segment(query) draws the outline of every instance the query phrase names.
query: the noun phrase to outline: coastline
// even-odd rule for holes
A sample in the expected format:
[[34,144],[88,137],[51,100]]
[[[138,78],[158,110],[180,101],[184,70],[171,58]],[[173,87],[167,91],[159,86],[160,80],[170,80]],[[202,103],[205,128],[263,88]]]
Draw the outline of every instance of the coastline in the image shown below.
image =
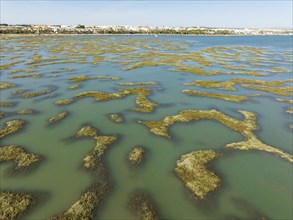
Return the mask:
[[0,34],[0,37],[6,36],[10,37],[15,36],[25,37],[28,36],[32,36],[36,37],[41,36],[49,37],[54,36],[184,36],[189,36],[208,37],[244,37],[260,36],[293,36],[293,34],[248,34],[244,35],[238,34],[240,35],[232,34],[227,34],[221,35],[217,34],[211,35],[205,34],[207,35],[201,34],[203,35],[195,34],[79,34],[73,33],[75,34]]

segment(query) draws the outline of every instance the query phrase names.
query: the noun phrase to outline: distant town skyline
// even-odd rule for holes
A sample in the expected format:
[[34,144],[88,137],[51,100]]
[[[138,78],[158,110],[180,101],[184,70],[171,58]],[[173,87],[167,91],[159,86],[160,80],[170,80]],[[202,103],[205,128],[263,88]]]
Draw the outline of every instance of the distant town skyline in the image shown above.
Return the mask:
[[55,0],[39,1],[35,0],[29,1],[24,0],[20,1],[1,0],[1,23],[16,24],[65,24],[72,25],[76,24],[93,25],[146,25],[155,26],[186,27],[197,26],[239,28],[288,28],[292,29],[292,10],[293,4],[291,0],[268,1],[264,0],[260,1],[232,1],[234,0],[226,1],[143,1],[139,0],[135,1],[53,1]]

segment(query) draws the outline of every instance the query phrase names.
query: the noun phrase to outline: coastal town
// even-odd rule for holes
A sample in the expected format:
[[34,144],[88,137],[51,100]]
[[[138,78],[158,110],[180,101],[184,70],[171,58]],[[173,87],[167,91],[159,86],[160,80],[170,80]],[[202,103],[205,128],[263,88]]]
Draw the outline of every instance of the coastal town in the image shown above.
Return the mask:
[[276,29],[236,28],[223,28],[201,27],[168,27],[164,26],[160,27],[146,26],[136,26],[126,25],[112,26],[108,25],[100,26],[94,26],[96,25],[89,26],[80,24],[74,25],[69,25],[59,24],[55,25],[35,24],[0,24],[0,34],[65,34],[156,34],[154,35],[163,34],[192,35],[293,35],[293,29]]

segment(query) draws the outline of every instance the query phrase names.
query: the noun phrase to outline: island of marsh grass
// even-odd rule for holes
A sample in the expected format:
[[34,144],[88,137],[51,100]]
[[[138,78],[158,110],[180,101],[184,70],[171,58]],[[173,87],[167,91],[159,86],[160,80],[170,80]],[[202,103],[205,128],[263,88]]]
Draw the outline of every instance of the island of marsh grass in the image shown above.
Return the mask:
[[117,123],[122,123],[124,120],[122,116],[118,114],[110,114],[109,116],[111,120]]
[[202,92],[193,90],[182,90],[182,92],[190,96],[199,96],[215,98],[220,99],[227,100],[225,101],[240,102],[247,101],[248,99],[248,97],[246,96],[230,95],[215,93]]
[[145,150],[141,147],[136,147],[132,149],[131,149],[128,154],[128,160],[129,164],[133,167],[136,167],[140,165],[143,160],[145,152]]
[[5,126],[0,130],[0,138],[4,138],[6,136],[17,132],[21,130],[23,127],[25,123],[23,120],[10,120],[5,122]]
[[4,146],[0,147],[0,162],[10,161],[14,161],[16,165],[15,168],[16,170],[26,168],[40,161],[40,156],[34,154],[28,153],[21,147],[13,145],[9,145],[11,146]]
[[198,151],[193,151],[190,153],[181,156],[180,160],[177,160],[175,169],[176,173],[180,178],[193,193],[197,197],[200,199],[204,199],[207,195],[211,191],[215,190],[219,184],[221,180],[212,172],[206,169],[206,163],[214,159],[217,155],[215,151],[211,150],[200,150]]
[[176,115],[166,116],[163,120],[155,122],[147,121],[138,121],[139,123],[144,125],[148,127],[152,133],[163,137],[172,138],[168,133],[168,127],[173,124],[177,122],[186,123],[191,121],[204,120],[214,120],[218,121],[226,126],[232,130],[236,131],[243,135],[246,140],[241,142],[227,144],[226,147],[229,148],[241,150],[258,150],[267,152],[272,153],[281,157],[293,163],[293,156],[277,148],[265,144],[255,136],[254,132],[259,128],[256,124],[256,115],[251,112],[238,110],[244,116],[244,120],[241,121],[226,115],[216,110],[183,110]]
[[132,88],[124,89],[124,88],[117,90],[120,92],[118,93],[107,93],[95,91],[91,91],[85,92],[80,93],[75,96],[76,98],[93,97],[99,102],[100,101],[106,101],[114,99],[120,99],[126,97],[124,96],[133,95],[137,95],[136,98],[136,105],[139,107],[133,108],[134,111],[143,112],[151,112],[158,105],[150,100],[146,97],[151,94],[151,90],[145,87],[138,87],[136,88]]
[[9,219],[13,220],[20,216],[21,214],[27,210],[32,202],[32,195],[22,193],[2,192],[1,190],[0,197],[0,219]]
[[62,112],[58,114],[57,115],[52,117],[48,119],[48,121],[50,124],[58,122],[61,120],[63,120],[67,115],[68,117],[69,112],[67,111],[63,111],[65,112]]
[[89,125],[85,125],[76,132],[75,137],[78,138],[86,137],[90,137],[94,139],[96,143],[94,150],[83,159],[84,163],[84,167],[88,169],[94,169],[101,161],[104,154],[108,147],[108,146],[117,141],[118,137],[116,135],[104,136],[98,136],[97,134],[97,130],[91,126]]

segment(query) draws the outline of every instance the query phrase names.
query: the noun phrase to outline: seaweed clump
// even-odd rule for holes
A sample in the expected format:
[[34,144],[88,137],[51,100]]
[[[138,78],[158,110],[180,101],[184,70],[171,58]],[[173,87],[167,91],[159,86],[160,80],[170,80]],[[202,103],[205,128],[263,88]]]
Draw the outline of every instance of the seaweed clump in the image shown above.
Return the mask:
[[98,203],[99,199],[96,194],[95,192],[92,192],[88,191],[90,192],[85,192],[78,201],[73,204],[68,210],[56,217],[51,218],[51,220],[61,220],[80,219],[91,219],[94,210],[97,203]]
[[158,220],[159,218],[158,214],[156,210],[153,202],[147,194],[143,192],[135,192],[133,196],[131,198],[129,204],[130,208],[136,213],[137,217],[141,220]]
[[0,84],[0,90],[14,87],[17,85],[14,84],[1,81]]
[[51,220],[68,220],[79,219],[86,220],[93,219],[95,214],[96,209],[98,208],[101,203],[111,191],[111,184],[106,174],[102,174],[101,179],[100,181],[94,184],[82,194],[79,200],[72,205],[69,209],[55,217],[49,218]]
[[69,89],[76,89],[80,88],[80,85],[79,84],[75,84],[71,86],[70,85]]
[[5,122],[5,124],[6,126],[0,130],[0,138],[2,138],[6,136],[17,132],[22,129],[24,125],[24,121],[20,120],[13,120]]
[[191,121],[204,120],[214,120],[218,121],[226,126],[232,130],[236,131],[240,133],[244,136],[246,140],[242,142],[232,143],[226,145],[227,148],[231,148],[241,150],[258,150],[273,153],[287,160],[292,163],[293,159],[292,155],[289,154],[277,148],[267,145],[263,143],[257,138],[253,132],[259,128],[256,124],[256,117],[254,113],[246,111],[239,110],[240,114],[244,115],[244,120],[238,120],[234,118],[228,116],[223,113],[216,110],[184,110],[179,112],[179,114],[170,116],[166,116],[162,121],[153,122],[149,121],[137,121],[141,124],[143,124],[150,128],[151,132],[157,135],[169,138],[172,138],[168,133],[168,127],[174,123],[179,122],[186,123]]
[[16,102],[0,102],[0,107],[9,107],[17,105],[16,104]]
[[66,111],[65,111],[60,113],[55,116],[54,116],[49,119],[48,120],[49,123],[54,123],[63,119],[70,113]]
[[215,190],[220,183],[220,179],[212,172],[206,169],[206,163],[214,159],[217,155],[215,151],[211,150],[201,150],[197,151],[193,151],[190,153],[181,156],[181,158],[177,161],[175,170],[177,174],[186,185],[193,193],[196,196],[200,199],[204,199],[208,193]]
[[130,86],[145,85],[157,85],[157,82],[149,81],[151,82],[130,82],[118,83],[118,85],[123,86]]
[[8,161],[12,160],[15,161],[16,164],[15,169],[18,170],[16,169],[26,168],[40,161],[40,157],[39,156],[34,154],[26,153],[23,148],[18,146],[12,145],[8,146],[6,146],[0,147],[0,162],[4,161]]
[[241,87],[252,89],[258,90],[274,94],[282,96],[292,96],[293,88],[292,86],[282,87],[272,87],[256,85],[245,84]]
[[110,117],[110,119],[117,123],[119,123],[123,122],[123,117],[117,114],[111,114]]
[[134,147],[136,148],[131,149],[128,154],[128,161],[130,164],[131,165],[136,167],[136,166],[140,165],[144,157],[144,153],[145,153],[143,149],[144,148],[138,147]]
[[19,194],[7,192],[1,192],[0,195],[0,219],[11,219],[11,220],[15,219],[23,212],[27,210],[32,202],[32,196],[28,194]]
[[54,102],[54,104],[59,105],[66,105],[70,104],[75,100],[71,99],[62,99],[64,100],[59,100]]
[[213,98],[222,99],[227,101],[238,102],[246,101],[248,98],[246,96],[230,95],[214,93],[203,92],[192,90],[185,90],[181,91],[188,95],[191,96],[195,95],[200,96],[210,97]]
[[234,78],[224,81],[202,80],[197,80],[191,83],[187,83],[183,85],[188,86],[198,86],[206,88],[218,88],[226,90],[236,90],[234,86],[238,84],[260,85],[267,86],[283,86],[286,81],[287,80],[279,81],[270,81],[258,80],[246,78]]
[[10,76],[9,78],[15,79],[16,78],[26,78],[27,77],[38,78],[42,77],[42,74],[25,74],[27,75],[22,75]]
[[86,156],[83,160],[84,162],[84,166],[89,169],[92,169],[96,167],[101,161],[103,156],[109,145],[113,143],[117,140],[117,136],[113,135],[107,136],[98,136],[97,133],[96,129],[88,125],[86,125],[77,131],[75,137],[79,138],[86,137],[91,137],[95,139],[96,145],[92,152]]
[[33,93],[29,93],[21,95],[22,98],[31,98],[47,94],[53,91],[49,90],[44,90],[42,91],[41,91]]
[[151,91],[150,89],[143,87],[136,87],[138,88],[119,89],[120,93],[110,93],[110,94],[102,92],[94,91],[83,92],[76,95],[76,98],[93,97],[99,102],[100,101],[105,101],[115,99],[120,99],[126,96],[131,95],[137,95],[136,100],[137,108],[133,108],[134,111],[143,112],[150,112],[158,105],[147,98],[147,95],[149,95]]
[[90,80],[101,79],[110,79],[115,81],[120,79],[118,77],[104,76],[86,77],[88,76],[84,75],[81,75],[83,76],[73,77],[75,78],[70,78],[68,79],[72,82],[81,82]]

